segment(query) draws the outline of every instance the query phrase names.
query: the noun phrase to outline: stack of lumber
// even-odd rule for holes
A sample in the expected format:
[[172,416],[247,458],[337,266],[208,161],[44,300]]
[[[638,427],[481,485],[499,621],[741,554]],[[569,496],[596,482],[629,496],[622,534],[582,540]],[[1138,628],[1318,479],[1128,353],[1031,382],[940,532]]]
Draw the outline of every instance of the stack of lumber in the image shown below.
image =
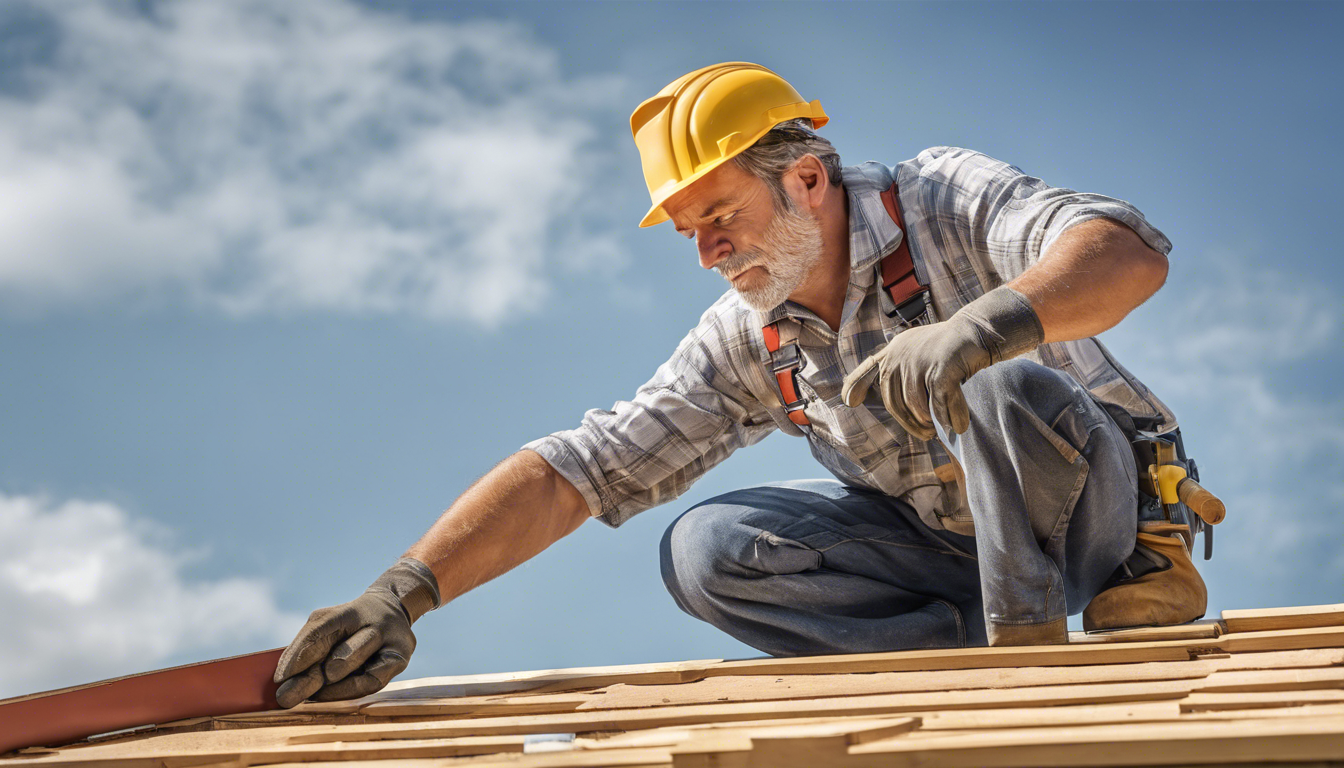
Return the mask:
[[302,705],[294,710],[199,718],[54,748],[29,748],[0,759],[0,768],[77,765],[110,768],[172,768],[366,762],[385,768],[423,764],[552,768],[579,766],[730,766],[774,768],[837,766],[1169,765],[1344,761],[1344,609],[1344,605],[1224,612],[1221,619],[1174,627],[1073,636],[1068,646],[956,649],[773,659],[715,660],[402,681],[362,701]]

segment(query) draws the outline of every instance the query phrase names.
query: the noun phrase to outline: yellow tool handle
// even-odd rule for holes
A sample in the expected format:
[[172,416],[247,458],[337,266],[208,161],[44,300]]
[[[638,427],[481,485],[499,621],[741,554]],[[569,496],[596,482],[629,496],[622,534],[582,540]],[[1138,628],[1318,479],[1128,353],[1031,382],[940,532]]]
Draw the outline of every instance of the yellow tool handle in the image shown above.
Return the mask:
[[1178,484],[1177,493],[1180,501],[1185,504],[1203,519],[1207,523],[1211,525],[1219,523],[1225,518],[1226,508],[1222,501],[1201,486],[1193,479],[1187,477]]

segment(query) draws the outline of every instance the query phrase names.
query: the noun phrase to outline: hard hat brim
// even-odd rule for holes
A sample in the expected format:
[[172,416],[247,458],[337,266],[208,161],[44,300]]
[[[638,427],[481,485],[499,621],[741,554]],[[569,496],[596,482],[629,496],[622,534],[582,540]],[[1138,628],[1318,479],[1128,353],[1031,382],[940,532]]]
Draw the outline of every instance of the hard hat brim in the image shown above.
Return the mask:
[[670,220],[670,217],[663,208],[666,201],[691,185],[726,162],[734,158],[738,152],[720,159],[698,170],[690,176],[679,182],[657,202],[653,204],[639,224],[639,228],[646,228]]

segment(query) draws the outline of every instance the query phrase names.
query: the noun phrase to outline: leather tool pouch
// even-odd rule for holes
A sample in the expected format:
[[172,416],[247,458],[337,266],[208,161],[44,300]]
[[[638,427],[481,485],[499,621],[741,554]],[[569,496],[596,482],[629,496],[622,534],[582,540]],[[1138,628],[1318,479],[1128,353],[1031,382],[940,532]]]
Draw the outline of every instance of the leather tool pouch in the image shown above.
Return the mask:
[[1204,560],[1211,560],[1213,549],[1213,528],[1184,504],[1163,505],[1156,490],[1148,479],[1148,466],[1158,463],[1158,446],[1163,443],[1174,446],[1177,461],[1195,481],[1199,480],[1198,466],[1186,455],[1179,427],[1169,432],[1156,433],[1156,423],[1139,423],[1127,411],[1116,405],[1098,400],[1129,440],[1133,449],[1139,482],[1138,497],[1139,502],[1138,518],[1141,523],[1162,521],[1189,525],[1192,537],[1204,532]]

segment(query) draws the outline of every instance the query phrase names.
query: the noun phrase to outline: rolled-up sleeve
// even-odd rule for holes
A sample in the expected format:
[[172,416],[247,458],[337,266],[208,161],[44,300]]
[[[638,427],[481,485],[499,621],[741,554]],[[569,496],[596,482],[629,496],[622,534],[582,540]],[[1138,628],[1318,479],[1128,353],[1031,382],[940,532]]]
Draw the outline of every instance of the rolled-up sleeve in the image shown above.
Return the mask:
[[678,497],[703,475],[741,447],[759,442],[777,427],[764,406],[741,385],[730,357],[731,334],[712,307],[647,383],[628,401],[619,401],[609,410],[589,409],[577,428],[554,433],[522,446],[541,455],[582,493],[593,516],[615,528],[635,514]]
[[961,239],[967,253],[983,261],[974,265],[977,272],[992,270],[991,283],[1009,282],[1033,266],[1067,228],[1095,218],[1108,218],[1124,224],[1140,236],[1150,248],[1165,255],[1173,248],[1166,236],[1151,224],[1138,209],[1126,201],[1102,195],[1051,186],[1011,165],[975,151],[952,147],[936,147],[923,151],[917,158],[922,198],[931,219],[946,233],[942,237]]

